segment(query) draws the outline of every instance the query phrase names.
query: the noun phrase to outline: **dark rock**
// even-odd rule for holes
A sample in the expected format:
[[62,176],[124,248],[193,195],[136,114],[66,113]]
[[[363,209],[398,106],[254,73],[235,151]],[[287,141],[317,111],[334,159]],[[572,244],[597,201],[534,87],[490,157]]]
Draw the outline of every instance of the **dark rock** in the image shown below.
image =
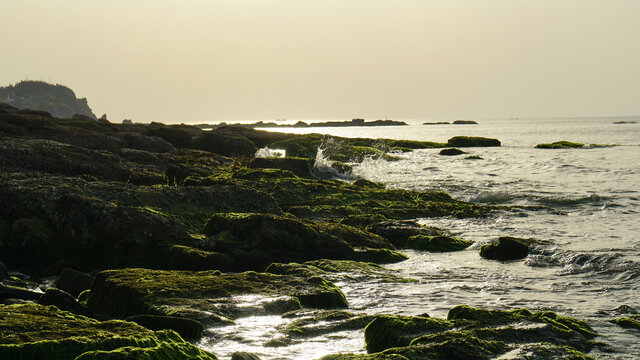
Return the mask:
[[[9,278],[9,273],[8,275],[7,269],[4,263],[2,262],[0,262],[0,280],[3,280]],[[1,237],[0,239],[1,241]]]
[[471,155],[466,157],[465,156],[465,160],[482,160],[484,159],[480,156],[476,155]]
[[256,355],[252,353],[244,352],[234,352],[232,355],[231,360],[260,360],[260,358]]
[[284,158],[258,158],[252,159],[248,166],[251,168],[266,168],[288,170],[297,176],[308,178],[312,178],[310,171],[314,164],[314,160],[307,158],[286,157]]
[[42,293],[37,292],[22,288],[11,286],[6,286],[0,283],[0,299],[19,299],[32,301],[36,301],[41,297]]
[[579,143],[575,143],[567,141],[556,141],[558,142],[540,144],[536,145],[535,148],[546,149],[562,149],[579,148],[583,148],[585,144]]
[[447,146],[454,147],[488,147],[501,146],[500,140],[490,138],[478,137],[461,136],[457,136],[448,140]]
[[446,148],[448,149],[442,149],[439,153],[440,155],[451,156],[459,155],[467,153],[457,148]]
[[367,230],[389,240],[394,245],[399,248],[405,248],[407,239],[413,236],[441,236],[445,233],[440,229],[433,227],[429,227],[419,224],[412,220],[399,220],[397,221],[384,221],[373,224],[367,227]]
[[480,256],[487,259],[504,261],[513,260],[518,260],[527,257],[529,250],[530,240],[522,239],[511,237],[500,237],[497,242],[483,245],[480,249]]
[[198,321],[190,319],[170,316],[152,315],[138,315],[136,316],[129,317],[125,320],[134,322],[151,330],[158,331],[156,330],[170,329],[175,331],[186,339],[197,339],[201,338],[205,327]]
[[146,135],[157,137],[162,139],[177,148],[191,148],[194,143],[193,139],[189,133],[174,126],[169,126],[163,125],[157,127],[151,128],[146,131]]
[[454,124],[460,125],[459,124],[465,125],[474,124],[479,124],[475,121],[469,120],[457,120],[452,123]]
[[470,246],[474,242],[448,236],[437,236],[416,235],[409,237],[405,243],[404,247],[412,249],[434,252],[450,252],[463,250]]
[[2,299],[2,304],[4,305],[8,305],[27,304],[32,304],[36,302],[33,300],[29,300],[13,298],[8,298],[3,300]]
[[194,139],[194,148],[200,150],[208,151],[214,153],[226,156],[245,157],[253,157],[258,149],[255,144],[245,137],[239,136],[232,136],[215,132],[208,132]]
[[85,273],[84,273],[68,268],[63,270],[59,277],[56,281],[55,284],[57,288],[67,292],[76,298],[83,291],[89,289],[94,278]]
[[149,136],[138,134],[127,134],[123,137],[126,142],[129,148],[151,152],[156,153],[165,153],[175,151],[176,149],[173,145],[166,141],[161,138]]
[[227,255],[186,246],[176,245],[169,250],[167,265],[162,267],[169,269],[190,270],[196,271],[215,270],[229,271],[233,269],[233,260]]
[[80,115],[92,121],[96,121],[96,117],[88,105],[86,98],[77,98],[74,92],[69,88],[65,86],[57,84],[51,84],[41,81],[36,81],[27,80],[5,87],[0,87],[0,98],[4,98],[10,95],[12,107],[21,109],[40,110],[50,116],[49,113],[60,118],[70,118],[76,115]]
[[95,317],[95,315],[85,306],[81,304],[70,294],[62,290],[54,288],[49,288],[42,294],[38,300],[38,303],[42,305],[53,305],[64,311],[68,311],[80,315],[91,317]]
[[447,125],[452,123],[446,121],[442,121],[440,122],[426,122],[422,124],[424,125]]

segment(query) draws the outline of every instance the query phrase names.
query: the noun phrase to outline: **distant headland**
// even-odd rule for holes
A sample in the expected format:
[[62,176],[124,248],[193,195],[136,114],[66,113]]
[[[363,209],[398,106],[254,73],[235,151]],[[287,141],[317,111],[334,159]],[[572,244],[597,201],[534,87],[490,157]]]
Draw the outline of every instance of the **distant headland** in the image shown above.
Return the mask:
[[25,109],[45,111],[58,118],[71,118],[75,115],[86,116],[94,120],[98,120],[96,116],[88,105],[86,98],[77,98],[73,90],[63,85],[46,83],[42,81],[36,81],[26,80],[10,86],[0,87],[0,102],[4,102],[18,109]]
[[337,121],[332,121],[308,123],[303,121],[299,121],[294,124],[280,124],[273,122],[266,122],[260,121],[253,123],[239,123],[231,124],[223,123],[214,125],[210,124],[199,124],[194,126],[201,128],[210,128],[218,126],[223,126],[230,125],[248,128],[270,128],[293,127],[299,128],[314,127],[343,127],[366,126],[407,126],[408,124],[402,121],[388,120],[389,119],[382,120],[366,121],[363,119],[351,119],[353,120]]

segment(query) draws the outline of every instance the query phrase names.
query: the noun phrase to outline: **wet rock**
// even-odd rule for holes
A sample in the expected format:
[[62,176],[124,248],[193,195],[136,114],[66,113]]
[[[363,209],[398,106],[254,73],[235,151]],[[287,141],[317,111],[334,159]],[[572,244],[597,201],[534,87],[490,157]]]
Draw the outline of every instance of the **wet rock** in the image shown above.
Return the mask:
[[151,136],[160,138],[174,146],[176,148],[189,148],[193,147],[194,142],[192,136],[188,132],[178,128],[174,126],[170,126],[158,124],[154,124],[154,126],[146,131],[145,134]]
[[611,322],[620,326],[624,328],[640,330],[640,315],[630,315],[632,316],[613,319],[612,318]]
[[[2,262],[0,262],[0,280],[3,280],[9,278],[9,275],[6,267],[4,263]],[[1,237],[0,240],[1,242]]]
[[389,240],[394,245],[399,248],[412,248],[407,245],[407,241],[410,237],[417,236],[424,236],[429,237],[440,236],[444,236],[445,232],[439,228],[424,226],[412,220],[400,220],[396,221],[384,221],[373,224],[367,227],[367,230],[371,232],[379,235]]
[[358,257],[354,247],[377,247],[394,248],[385,239],[364,231],[344,225],[306,221],[294,218],[268,214],[241,213],[215,214],[209,220],[205,228],[205,234],[210,235],[208,243],[213,251],[228,254],[240,269],[252,269],[261,270],[274,262],[292,262],[326,258],[331,259],[353,259]]
[[437,236],[415,235],[409,237],[406,241],[404,245],[407,248],[432,252],[450,252],[463,250],[473,244],[473,242],[449,236]]
[[242,352],[234,352],[232,355],[231,360],[260,360],[260,358],[256,355],[252,353]]
[[251,168],[265,168],[287,170],[299,177],[312,178],[310,170],[313,166],[314,160],[307,158],[286,157],[284,158],[258,158],[252,159],[248,166]]
[[377,264],[364,262],[345,260],[334,260],[322,259],[301,263],[290,263],[286,264],[278,263],[272,263],[265,271],[269,273],[278,274],[284,274],[309,277],[318,276],[334,281],[360,281],[393,282],[402,283],[415,281],[415,280],[404,278],[397,275],[397,271],[387,269]]
[[452,147],[492,147],[501,146],[500,141],[496,139],[480,137],[461,136],[457,136],[448,140],[447,146]]
[[[507,353],[511,354],[520,353],[524,359],[526,354],[553,354],[556,359],[573,358],[588,358],[583,352],[589,352],[594,345],[591,340],[597,335],[589,325],[577,319],[561,316],[551,312],[532,312],[522,309],[508,311],[479,309],[461,305],[451,309],[446,320],[420,316],[379,316],[366,326],[365,333],[366,348],[369,353],[381,352],[385,355],[397,354],[412,359],[442,358],[447,359],[483,359],[494,358]],[[352,359],[361,359],[355,355]]]
[[495,242],[483,245],[480,249],[480,256],[487,259],[504,261],[513,260],[518,260],[523,259],[529,255],[529,247],[531,244],[531,240],[515,238],[513,237],[500,237],[497,242]]
[[485,159],[480,156],[476,155],[473,155],[465,157],[465,160],[482,160]]
[[453,121],[453,124],[458,124],[456,125],[462,124],[462,125],[479,124],[475,121],[471,120],[457,120]]
[[303,307],[326,308],[347,307],[347,302],[343,292],[332,283],[318,276],[306,277],[249,272],[224,274],[217,271],[190,272],[186,271],[167,271],[143,269],[106,270],[97,274],[93,283],[87,305],[95,312],[115,317],[124,317],[148,314],[175,316],[200,321],[204,324],[227,322],[239,317],[253,315],[257,313],[282,313]]
[[55,283],[56,287],[59,289],[67,292],[76,298],[83,291],[89,289],[94,278],[85,273],[80,272],[72,269],[67,268],[64,269]]
[[449,156],[454,156],[459,155],[467,153],[457,148],[446,148],[448,149],[444,149],[439,152],[440,155]]
[[200,360],[216,360],[213,354],[204,351],[185,341],[175,332],[168,330],[154,332],[134,323],[114,320],[102,322],[60,310],[55,307],[35,304],[23,304],[21,305],[0,305],[0,337],[3,341],[0,345],[0,358],[32,360],[53,358],[90,360],[107,359],[136,359],[149,360],[163,358],[186,358]]
[[208,132],[194,139],[194,148],[200,150],[208,151],[214,153],[226,156],[247,157],[253,157],[255,153],[258,149],[256,145],[245,137],[239,136],[233,136],[222,134],[215,132]]
[[190,319],[170,316],[152,315],[138,315],[126,318],[127,321],[134,322],[148,329],[156,331],[158,330],[169,329],[176,331],[181,336],[186,339],[197,339],[201,338],[205,327],[198,321]]
[[48,288],[45,292],[38,300],[38,303],[42,305],[53,305],[62,310],[89,317],[95,317],[95,315],[85,306],[81,304],[70,294],[64,291],[54,288]]
[[546,149],[563,149],[576,148],[580,148],[584,147],[584,144],[580,143],[575,143],[567,141],[556,141],[558,142],[550,143],[545,143],[536,145],[535,148]]
[[167,266],[164,268],[173,269],[198,271],[211,270],[229,270],[233,269],[233,260],[227,255],[191,247],[179,245],[174,245],[169,251]]
[[41,297],[42,293],[37,292],[23,288],[18,287],[14,286],[11,286],[0,284],[0,299],[18,299],[32,301],[36,301]]

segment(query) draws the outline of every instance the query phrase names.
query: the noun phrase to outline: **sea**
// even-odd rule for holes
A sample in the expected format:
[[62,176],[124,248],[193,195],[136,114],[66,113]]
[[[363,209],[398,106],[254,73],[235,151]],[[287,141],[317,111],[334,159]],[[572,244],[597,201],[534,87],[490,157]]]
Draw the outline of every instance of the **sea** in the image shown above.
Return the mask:
[[[388,187],[421,191],[443,191],[458,199],[479,204],[516,206],[517,210],[499,211],[485,218],[459,219],[446,217],[414,219],[421,224],[440,227],[461,238],[475,241],[472,246],[461,252],[445,253],[403,251],[410,259],[384,267],[398,271],[398,275],[417,280],[410,283],[388,283],[344,278],[335,282],[345,293],[350,304],[349,311],[362,314],[428,315],[445,318],[449,309],[460,304],[491,309],[527,308],[533,311],[548,310],[588,321],[603,337],[598,338],[617,353],[596,348],[590,355],[602,359],[640,359],[640,332],[619,327],[608,321],[640,309],[640,118],[591,118],[499,119],[478,120],[476,125],[423,125],[421,120],[408,121],[408,126],[363,127],[271,128],[265,130],[298,133],[319,133],[347,137],[384,138],[444,142],[454,136],[479,136],[500,139],[502,147],[466,148],[468,155],[454,156],[439,156],[439,149],[417,150],[399,155],[401,160],[366,159],[354,165],[353,175],[381,183]],[[342,352],[365,353],[363,331],[345,331],[317,336],[287,345],[270,346],[280,329],[293,320],[282,316],[258,315],[238,319],[235,324],[210,329],[199,345],[226,360],[235,351],[253,352],[263,360],[286,359],[317,359],[325,355]],[[525,260],[508,262],[488,261],[479,256],[479,247],[501,236],[537,239],[539,243]],[[535,145],[561,140],[584,143],[586,147],[578,149],[536,149]],[[482,159],[465,159],[474,154]]]

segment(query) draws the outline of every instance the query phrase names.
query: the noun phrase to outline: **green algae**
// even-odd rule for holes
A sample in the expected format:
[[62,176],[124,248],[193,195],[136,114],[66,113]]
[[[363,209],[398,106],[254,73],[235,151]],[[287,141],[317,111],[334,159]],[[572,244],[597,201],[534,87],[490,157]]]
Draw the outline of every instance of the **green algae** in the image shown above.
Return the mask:
[[535,148],[546,149],[564,149],[579,148],[583,148],[585,144],[581,143],[577,143],[566,141],[556,141],[558,142],[548,143],[544,143],[536,145]]
[[618,318],[610,320],[611,322],[620,326],[624,328],[640,330],[640,315],[631,315],[633,316]]
[[365,340],[366,348],[369,353],[379,352],[390,348],[408,346],[411,342],[418,334],[433,333],[441,332],[448,329],[453,325],[449,321],[435,318],[416,316],[418,317],[402,316],[379,316],[365,327]]
[[[180,353],[202,354],[201,360],[217,359],[212,354],[208,354],[187,343],[174,332],[169,330],[155,332],[130,322],[112,320],[103,322],[59,310],[55,307],[32,304],[22,304],[20,305],[0,305],[0,358],[17,360],[44,359],[73,359],[85,353],[96,351],[112,351],[125,347],[142,349],[156,347],[165,349],[166,359],[180,359]],[[172,351],[167,350],[174,347]]]
[[[230,319],[235,317],[233,309],[233,296],[252,294],[274,297],[286,297],[294,300],[299,305],[318,308],[327,308],[346,307],[348,304],[343,292],[332,283],[318,276],[304,278],[293,276],[251,272],[222,274],[218,271],[191,272],[187,271],[167,271],[143,269],[104,270],[96,275],[87,304],[93,311],[117,317],[125,317],[142,314],[151,314],[184,317],[206,322],[212,320],[214,316]],[[224,302],[227,306],[221,307]]]
[[377,264],[373,263],[345,260],[334,260],[323,259],[305,262],[301,264],[297,263],[282,264],[278,263],[273,263],[267,268],[266,272],[277,274],[286,274],[304,276],[318,276],[329,277],[333,274],[340,274],[352,280],[362,280],[399,283],[412,282],[417,280],[404,278],[396,275],[397,271],[387,269]]

